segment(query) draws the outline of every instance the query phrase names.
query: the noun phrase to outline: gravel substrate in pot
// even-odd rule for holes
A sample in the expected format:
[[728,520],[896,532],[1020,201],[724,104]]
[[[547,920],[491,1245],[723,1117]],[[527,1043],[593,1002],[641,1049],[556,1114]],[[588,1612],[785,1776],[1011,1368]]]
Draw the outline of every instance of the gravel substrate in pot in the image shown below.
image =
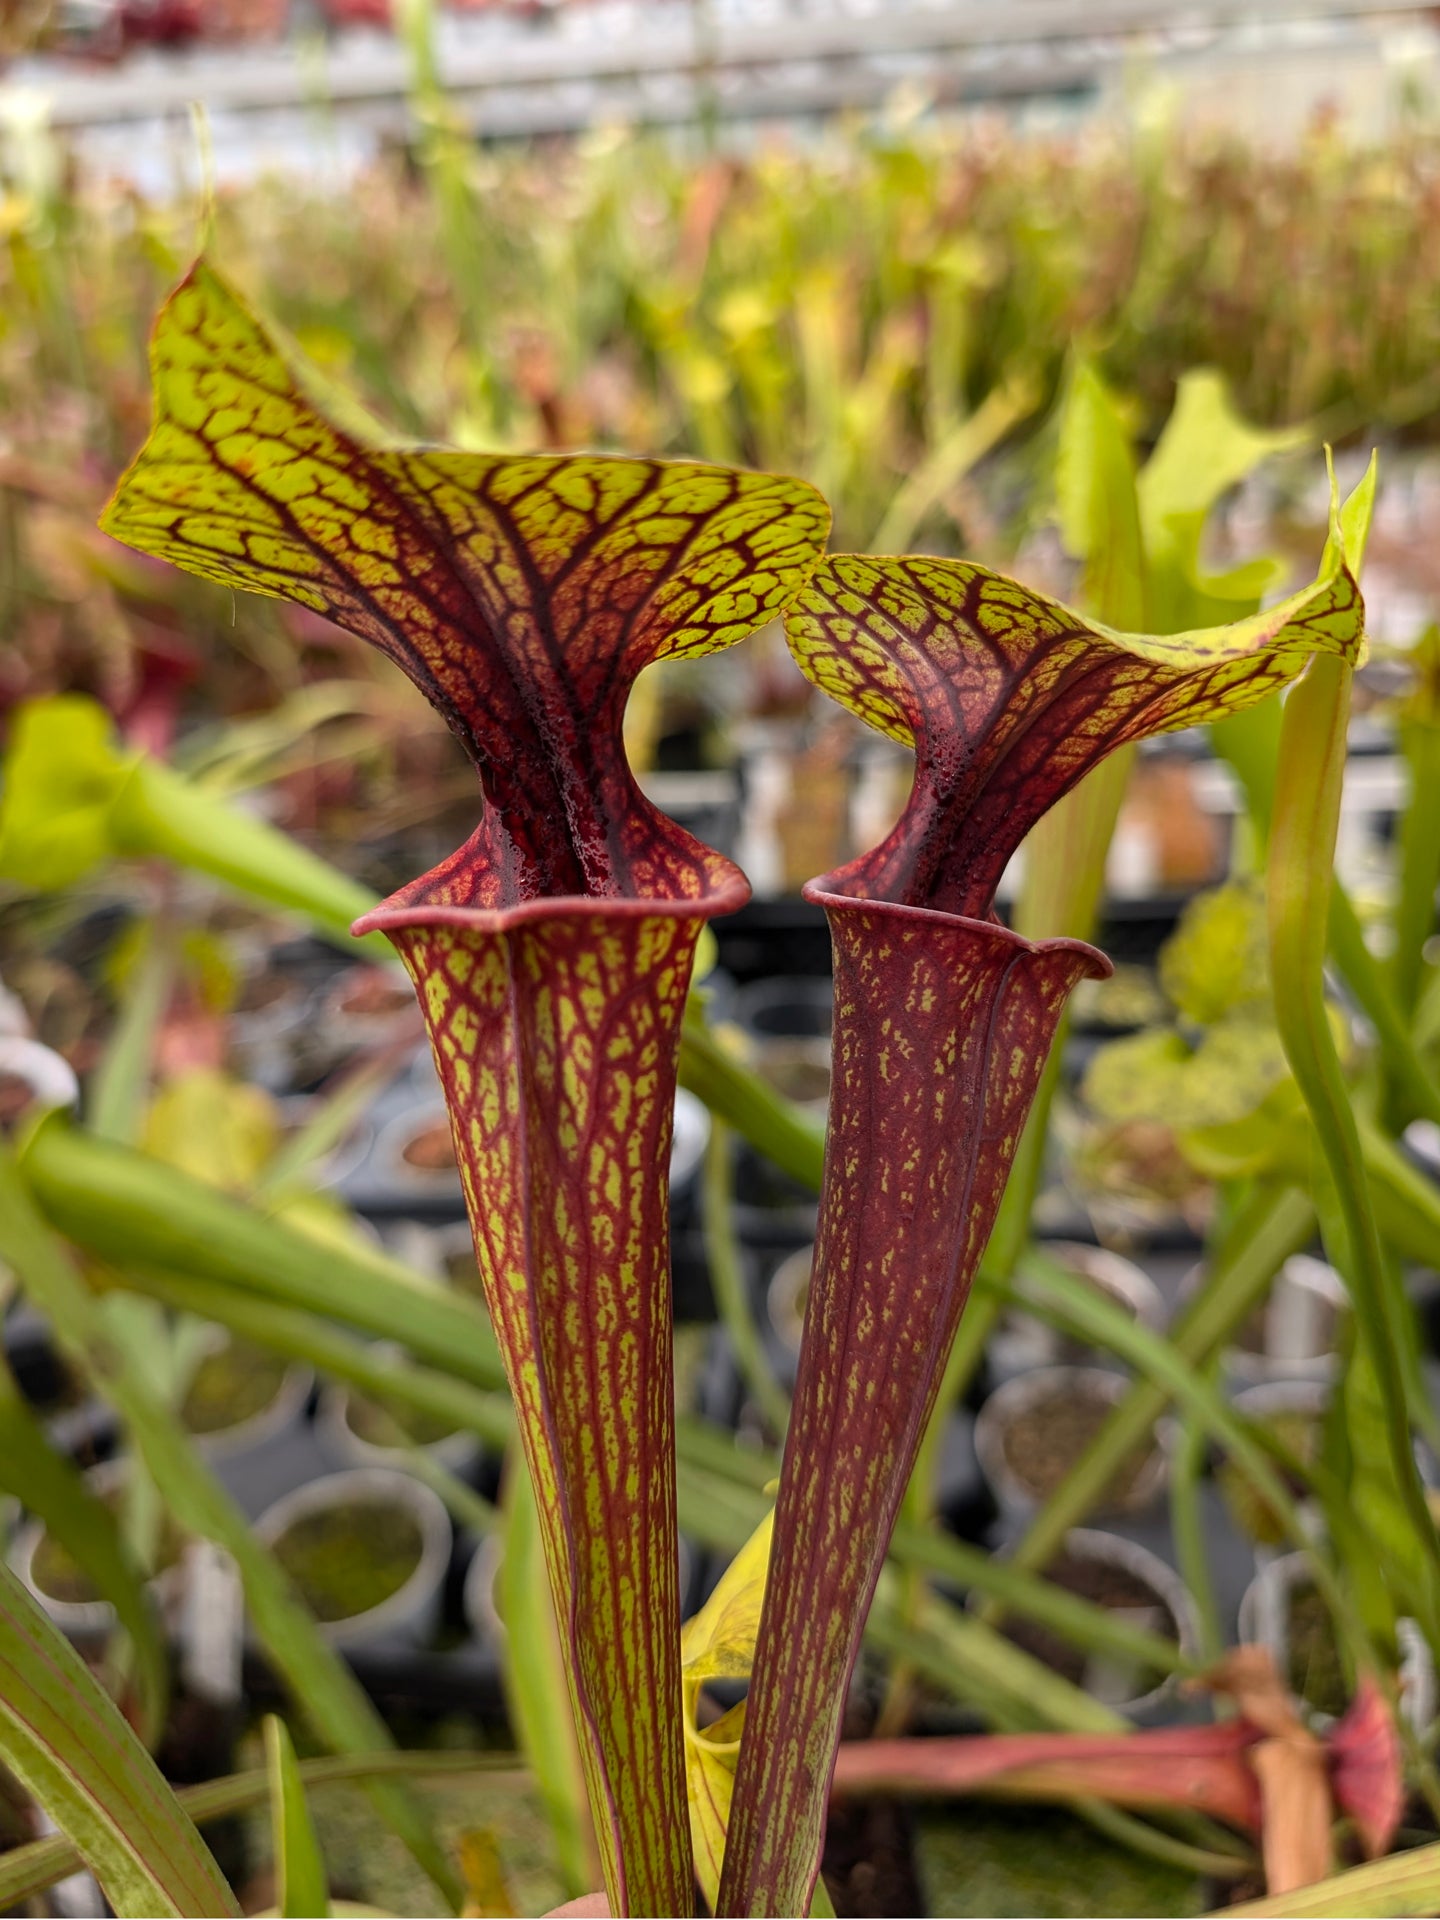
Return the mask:
[[431,1635],[438,1619],[453,1537],[449,1515],[436,1494],[409,1475],[384,1467],[363,1467],[319,1478],[292,1492],[267,1509],[254,1526],[258,1538],[268,1546],[299,1591],[325,1636],[339,1647],[357,1647],[385,1643],[420,1644]]
[[[1165,1302],[1153,1280],[1134,1262],[1107,1249],[1079,1242],[1055,1241],[1041,1244],[1046,1257],[1121,1309],[1134,1321],[1151,1331],[1160,1332],[1165,1320]],[[1007,1311],[987,1343],[987,1358],[993,1376],[1001,1380],[1032,1369],[1060,1365],[1092,1365],[1108,1356],[1017,1307]]]
[[[1046,1580],[1127,1620],[1137,1628],[1175,1641],[1186,1656],[1194,1656],[1199,1645],[1194,1601],[1175,1570],[1148,1549],[1124,1537],[1098,1529],[1072,1528],[1043,1574]],[[1138,1658],[1130,1662],[1118,1654],[1085,1650],[1041,1625],[1012,1615],[1003,1629],[1009,1638],[1056,1672],[1107,1705],[1133,1716],[1144,1716],[1168,1699],[1175,1689],[1175,1679]]]
[[[987,1398],[976,1417],[975,1442],[980,1462],[1003,1513],[1027,1516],[1057,1488],[1130,1389],[1127,1377],[1100,1367],[1066,1367],[1040,1368],[1005,1381]],[[1168,1458],[1157,1436],[1149,1447],[1136,1453],[1119,1469],[1098,1511],[1115,1516],[1140,1514],[1155,1502],[1167,1481]]]

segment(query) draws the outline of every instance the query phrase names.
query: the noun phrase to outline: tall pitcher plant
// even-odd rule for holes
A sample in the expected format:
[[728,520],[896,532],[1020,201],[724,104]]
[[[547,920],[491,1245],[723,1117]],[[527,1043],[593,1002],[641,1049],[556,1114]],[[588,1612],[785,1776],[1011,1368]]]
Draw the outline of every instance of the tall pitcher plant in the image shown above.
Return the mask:
[[118,539],[221,583],[298,600],[379,646],[409,674],[458,734],[480,775],[481,820],[464,847],[356,925],[388,934],[416,984],[445,1090],[476,1248],[533,1478],[608,1897],[613,1913],[690,1914],[696,1902],[686,1804],[678,1607],[666,1172],[680,1023],[699,926],[747,897],[744,875],[653,809],[633,781],[620,738],[626,695],[644,664],[725,647],[781,613],[799,663],[829,695],[916,751],[916,785],[902,821],[883,845],[806,889],[831,918],[836,970],[836,1069],[815,1269],[721,1882],[706,1889],[719,1913],[803,1913],[814,1893],[844,1695],[904,1484],[1067,994],[1108,963],[1081,941],[1024,941],[994,916],[995,883],[1029,825],[1111,750],[1146,733],[1206,720],[1260,698],[1322,652],[1353,661],[1363,633],[1359,596],[1335,544],[1315,585],[1265,615],[1214,631],[1153,640],[1103,629],[975,565],[823,555],[829,510],[802,481],[711,466],[592,456],[486,456],[393,443],[349,407],[325,409],[317,381],[203,262],[169,300],[154,334],[155,426],[103,519]]
[[356,924],[388,933],[417,987],[446,1098],[486,1296],[506,1366],[537,1497],[582,1758],[613,1911],[687,1915],[694,1903],[682,1746],[667,1180],[680,1022],[703,920],[746,900],[745,877],[646,802],[625,760],[621,726],[629,688],[646,663],[730,645],[780,611],[819,560],[829,522],[824,501],[802,482],[697,465],[600,458],[495,457],[393,444],[351,419],[329,419],[308,395],[305,376],[217,273],[201,264],[163,309],[154,338],[155,426],[102,522],[116,537],[219,582],[295,599],[381,647],[436,705],[476,765],[484,802],[478,827],[459,851]]

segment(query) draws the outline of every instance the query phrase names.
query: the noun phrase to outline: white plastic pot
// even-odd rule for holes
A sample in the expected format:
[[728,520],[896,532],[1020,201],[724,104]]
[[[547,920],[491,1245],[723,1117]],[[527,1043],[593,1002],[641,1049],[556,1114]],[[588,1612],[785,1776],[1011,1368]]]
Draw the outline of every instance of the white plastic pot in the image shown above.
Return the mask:
[[832,1054],[833,986],[827,978],[777,977],[757,981],[741,989],[736,998],[736,1019],[752,1037],[752,1058],[755,1069],[804,1109],[821,1114],[828,1108]]
[[[428,1101],[408,1107],[382,1127],[375,1144],[376,1167],[386,1181],[421,1195],[461,1193],[460,1175],[452,1159],[440,1168],[423,1167],[406,1158],[406,1150],[415,1139],[434,1129],[444,1129],[444,1138],[449,1139],[449,1120],[443,1103]],[[673,1195],[698,1175],[709,1139],[710,1123],[708,1111],[700,1100],[684,1089],[677,1089],[670,1160],[670,1187]]]
[[774,1271],[766,1289],[766,1313],[771,1329],[787,1354],[797,1358],[800,1349],[805,1311],[813,1268],[815,1246],[811,1243],[788,1255]]
[[681,1087],[676,1093],[669,1175],[672,1199],[688,1187],[700,1174],[710,1136],[711,1124],[709,1111],[698,1097]]
[[1330,1265],[1309,1255],[1299,1254],[1289,1257],[1275,1278],[1262,1313],[1262,1344],[1259,1353],[1235,1344],[1226,1349],[1223,1365],[1237,1388],[1280,1380],[1331,1381],[1338,1371],[1337,1343],[1342,1315],[1349,1310],[1349,1300],[1343,1281]]
[[450,1138],[449,1121],[443,1104],[424,1103],[404,1109],[381,1128],[375,1146],[375,1161],[381,1177],[385,1182],[420,1195],[460,1194],[462,1190],[458,1168],[452,1157],[436,1167],[420,1165],[406,1157],[407,1149],[417,1140],[433,1132],[448,1142]]
[[[1165,1321],[1165,1302],[1153,1280],[1136,1263],[1105,1248],[1078,1242],[1044,1242],[1041,1249],[1052,1262],[1082,1279],[1142,1327],[1159,1333]],[[995,1378],[1004,1379],[1026,1371],[1058,1365],[1094,1364],[1096,1350],[1050,1326],[1018,1306],[1007,1311],[987,1344],[987,1358]]]
[[[1295,1590],[1314,1583],[1309,1556],[1300,1550],[1282,1555],[1257,1559],[1257,1573],[1242,1597],[1238,1613],[1238,1637],[1241,1644],[1261,1644],[1271,1651],[1281,1677],[1289,1684],[1290,1645],[1289,1614],[1291,1597]],[[1333,1724],[1335,1717],[1297,1701],[1320,1729]]]
[[[1046,1404],[1062,1404],[1068,1393],[1115,1406],[1127,1395],[1130,1383],[1127,1377],[1104,1368],[1060,1366],[1036,1369],[1005,1381],[986,1399],[975,1419],[975,1445],[981,1466],[1003,1512],[1020,1518],[1032,1514],[1047,1495],[1036,1490],[1012,1464],[1006,1449],[1006,1437],[1017,1419]],[[1123,1509],[1104,1508],[1104,1512],[1134,1515],[1145,1511],[1159,1496],[1168,1479],[1169,1459],[1157,1429],[1151,1453],[1137,1473]]]
[[[308,1164],[304,1170],[307,1184],[327,1188],[337,1187],[366,1162],[374,1139],[374,1128],[369,1118],[354,1118],[343,1136],[330,1150]],[[277,1101],[282,1121],[288,1131],[302,1129],[319,1103],[317,1095],[285,1095]]]
[[[463,1584],[462,1603],[465,1618],[476,1640],[497,1648],[505,1643],[506,1629],[497,1601],[498,1580],[504,1551],[502,1535],[491,1533],[481,1539],[470,1561]],[[679,1541],[679,1562],[678,1591],[683,1607],[693,1576],[693,1560],[689,1544],[683,1536]]]
[[237,1011],[230,1016],[230,1037],[232,1049],[247,1078],[269,1088],[284,1087],[289,1079],[295,1038],[310,1015],[311,995],[300,981],[277,974],[281,991],[264,1004],[253,1009]]
[[[1314,1584],[1308,1553],[1297,1551],[1257,1561],[1257,1574],[1243,1595],[1238,1613],[1238,1633],[1240,1642],[1268,1646],[1279,1670],[1288,1683],[1290,1659],[1289,1626],[1291,1596],[1295,1589]],[[1436,1696],[1435,1662],[1423,1635],[1414,1620],[1404,1619],[1397,1622],[1397,1636],[1401,1651],[1399,1673],[1400,1710],[1416,1735],[1423,1735],[1433,1722]],[[1335,1717],[1297,1701],[1320,1730],[1332,1725]]]
[[[47,1531],[43,1521],[31,1518],[18,1527],[8,1558],[8,1564],[58,1628],[72,1638],[82,1640],[101,1639],[115,1624],[114,1608],[108,1600],[68,1601],[49,1594],[34,1580],[33,1563]],[[185,1582],[184,1556],[147,1581],[147,1591],[166,1615],[175,1611],[183,1597]],[[128,1476],[129,1462],[122,1455],[90,1469],[84,1477],[88,1491],[105,1500],[119,1492]]]
[[[317,1421],[319,1439],[325,1452],[346,1468],[379,1466],[407,1471],[407,1450],[403,1447],[389,1447],[367,1440],[351,1426],[348,1413],[359,1390],[339,1381],[328,1383],[322,1392]],[[459,1429],[418,1449],[454,1474],[463,1475],[475,1465],[483,1449],[476,1435]],[[403,1350],[385,1341],[370,1349],[378,1357],[392,1357]]]
[[188,1435],[192,1443],[207,1459],[234,1464],[264,1448],[288,1441],[301,1426],[315,1379],[313,1368],[301,1363],[294,1363],[286,1369],[276,1393],[269,1403],[253,1415],[228,1427]]
[[[1063,1552],[1067,1558],[1121,1570],[1155,1594],[1154,1608],[1106,1608],[1118,1618],[1167,1638],[1172,1634],[1183,1655],[1193,1660],[1199,1649],[1198,1617],[1193,1598],[1174,1568],[1148,1549],[1128,1538],[1102,1529],[1073,1528],[1064,1537]],[[1132,1718],[1144,1719],[1169,1700],[1177,1688],[1177,1675],[1167,1673],[1156,1686],[1137,1693],[1138,1673],[1112,1654],[1090,1654],[1081,1684],[1092,1697]]]
[[[349,968],[327,989],[319,1016],[322,1042],[329,1051],[341,1055],[384,1044],[419,1026],[419,1007],[414,988],[402,966],[365,963]],[[365,1009],[346,1004],[358,991],[374,983],[389,1004]]]
[[322,1635],[337,1647],[373,1646],[378,1643],[418,1644],[430,1637],[437,1623],[453,1539],[451,1519],[439,1497],[428,1487],[408,1475],[385,1467],[369,1466],[328,1475],[300,1487],[273,1504],[255,1521],[254,1532],[261,1543],[273,1548],[295,1522],[330,1507],[366,1505],[400,1507],[416,1520],[422,1548],[413,1571],[399,1588],[379,1604],[355,1615],[316,1624]]

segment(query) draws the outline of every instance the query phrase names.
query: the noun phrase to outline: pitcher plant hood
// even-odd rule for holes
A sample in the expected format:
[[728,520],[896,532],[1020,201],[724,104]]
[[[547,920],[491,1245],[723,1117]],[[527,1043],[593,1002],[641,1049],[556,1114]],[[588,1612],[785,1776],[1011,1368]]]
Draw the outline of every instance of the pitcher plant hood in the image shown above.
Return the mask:
[[801,481],[710,466],[615,457],[483,455],[394,442],[328,395],[214,269],[200,263],[169,300],[154,332],[155,425],[101,522],[116,537],[219,583],[299,601],[381,648],[435,704],[478,768],[483,808],[466,845],[356,924],[389,934],[417,986],[442,1081],[489,1307],[506,1362],[536,1495],[612,1912],[678,1914],[694,1910],[681,1741],[667,1176],[680,1022],[700,925],[748,896],[743,875],[646,801],[625,758],[621,729],[628,690],[647,663],[725,648],[779,613],[819,560],[830,519],[823,500]]

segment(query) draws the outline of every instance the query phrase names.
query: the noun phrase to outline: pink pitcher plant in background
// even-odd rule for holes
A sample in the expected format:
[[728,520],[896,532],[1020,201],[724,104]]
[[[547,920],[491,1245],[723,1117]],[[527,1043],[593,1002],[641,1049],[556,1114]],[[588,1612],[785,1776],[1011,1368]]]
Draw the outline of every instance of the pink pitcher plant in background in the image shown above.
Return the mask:
[[116,537],[219,582],[295,599],[375,643],[401,666],[441,712],[477,766],[485,803],[466,846],[357,924],[389,935],[418,988],[448,1106],[480,1266],[539,1503],[582,1755],[612,1910],[645,1915],[694,1910],[681,1735],[667,1174],[680,1024],[701,925],[748,897],[743,874],[659,813],[640,793],[624,756],[620,727],[630,686],[647,663],[731,645],[779,611],[820,558],[829,519],[823,500],[803,482],[712,467],[601,457],[495,457],[398,445],[320,412],[297,369],[217,272],[200,265],[165,306],[153,341],[156,423],[104,518]]

